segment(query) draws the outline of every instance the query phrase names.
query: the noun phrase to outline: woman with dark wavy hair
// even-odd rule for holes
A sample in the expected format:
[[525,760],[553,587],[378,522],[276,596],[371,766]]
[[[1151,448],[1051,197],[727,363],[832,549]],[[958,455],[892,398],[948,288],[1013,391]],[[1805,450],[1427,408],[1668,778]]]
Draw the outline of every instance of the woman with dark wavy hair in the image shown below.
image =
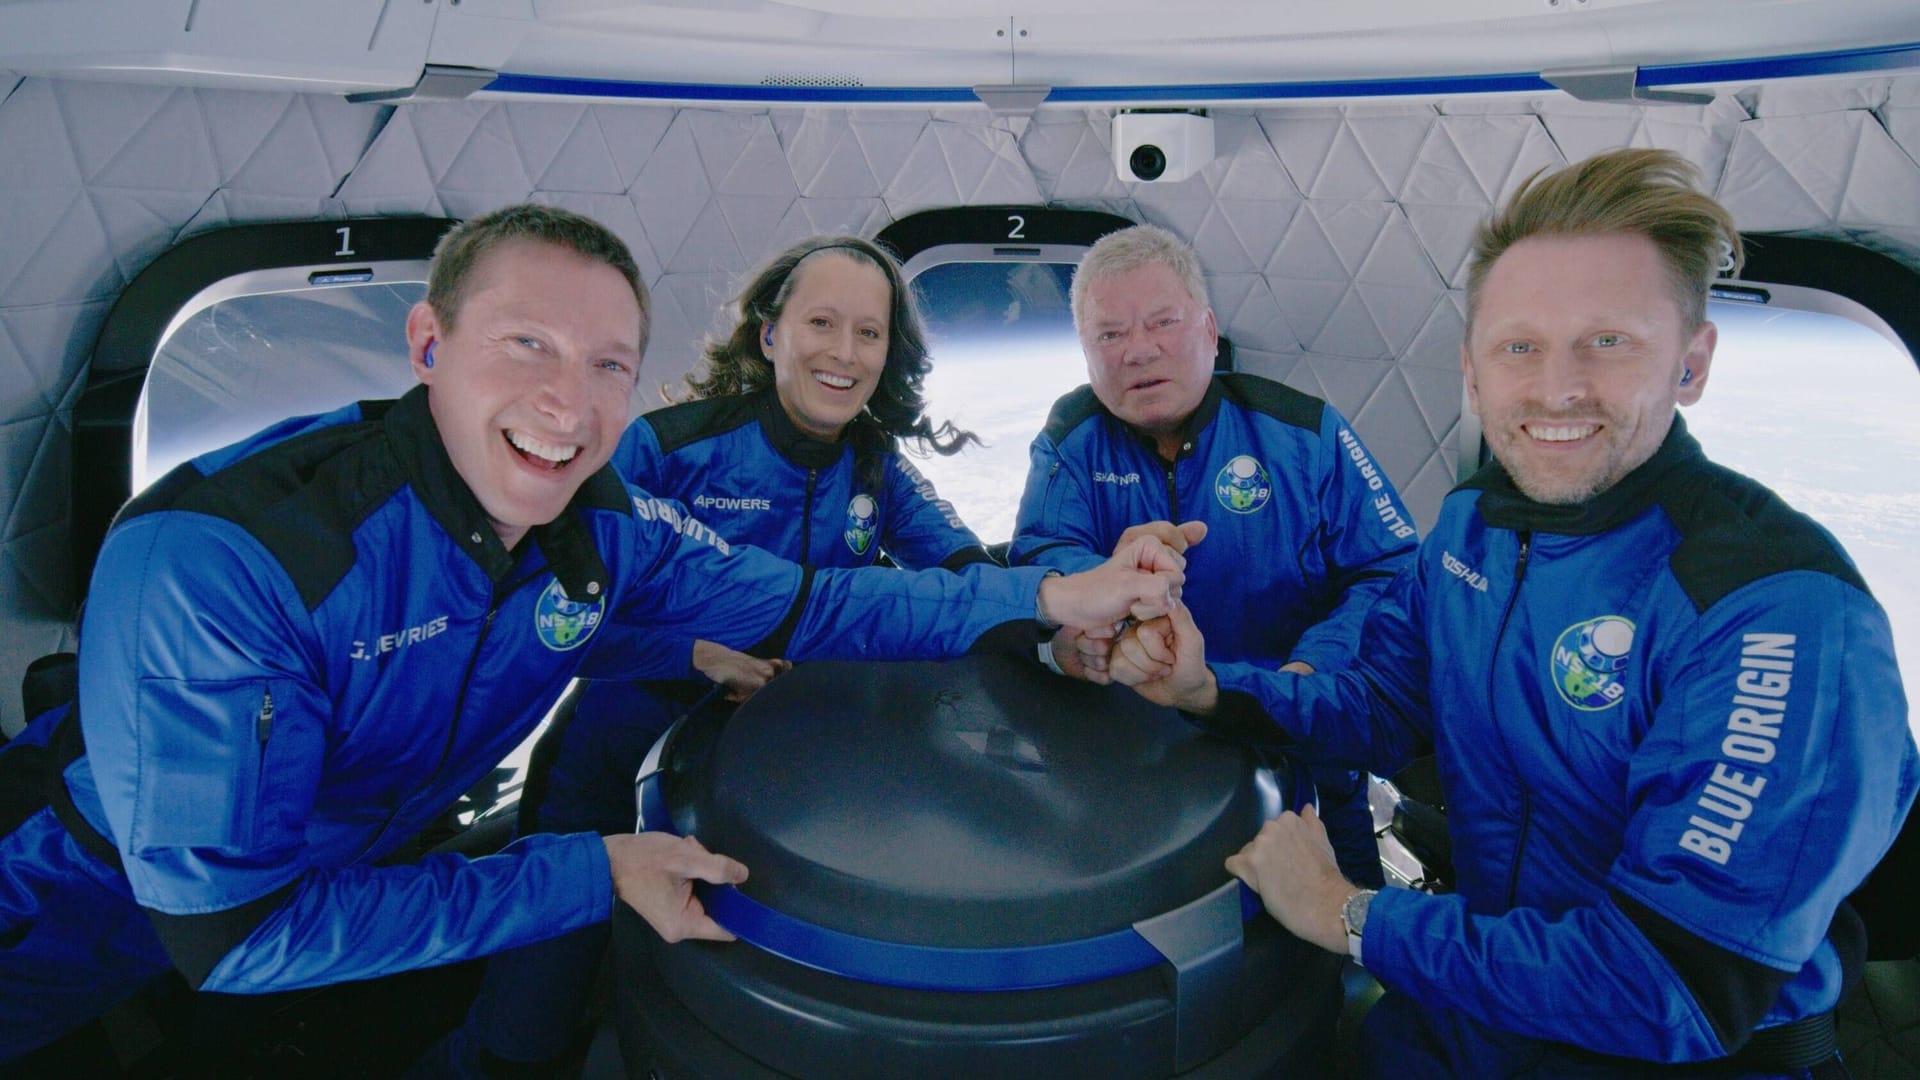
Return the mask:
[[[886,558],[909,569],[954,568],[989,559],[978,539],[899,450],[903,440],[949,455],[976,437],[926,418],[921,386],[930,367],[923,331],[895,260],[873,243],[848,235],[805,240],[771,257],[733,302],[733,332],[706,345],[704,371],[687,378],[691,399],[646,414],[629,427],[611,463],[624,479],[655,497],[646,512],[668,516],[689,514],[708,528],[682,527],[685,534],[760,547],[812,568],[859,567]],[[741,701],[787,667],[785,660],[753,657],[712,643],[658,638],[645,649],[614,647],[612,655],[651,654],[655,668],[585,685],[570,719],[557,720],[535,751],[533,773],[522,799],[521,832],[631,831],[634,825],[633,779],[650,745],[697,697],[710,692]],[[491,958],[482,994],[463,1033],[476,1043],[492,1018],[511,1011],[515,1061],[541,1061],[560,1054],[584,1009],[584,995],[608,935],[605,923]]]
[[[645,415],[630,428],[611,462],[626,480],[654,494],[677,500],[728,542],[753,544],[809,566],[847,567],[871,564],[882,555],[905,567],[957,566],[987,558],[978,540],[899,450],[903,439],[943,455],[956,453],[976,436],[927,419],[922,387],[931,365],[921,324],[896,260],[882,248],[856,236],[810,237],[775,254],[755,272],[730,306],[735,326],[727,336],[705,343],[703,370],[687,376],[690,399]],[[756,660],[702,641],[689,658],[697,670],[742,699],[778,671],[779,661]]]
[[[736,326],[725,339],[709,340],[703,351],[704,372],[686,376],[694,399],[756,392],[774,384],[784,410],[798,423],[812,423],[810,434],[833,441],[845,433],[858,451],[892,451],[894,440],[914,440],[927,449],[950,455],[979,438],[944,421],[937,429],[925,415],[923,383],[931,367],[924,331],[896,260],[877,244],[854,236],[811,237],[781,251],[764,264],[731,304]],[[801,283],[814,276],[812,267],[822,266],[818,294],[841,296],[840,284],[865,290],[868,300],[884,294],[887,310],[882,324],[871,313],[863,342],[869,346],[877,340],[884,361],[873,379],[822,397],[792,365],[821,344],[812,310],[789,321],[786,335],[775,332]]]

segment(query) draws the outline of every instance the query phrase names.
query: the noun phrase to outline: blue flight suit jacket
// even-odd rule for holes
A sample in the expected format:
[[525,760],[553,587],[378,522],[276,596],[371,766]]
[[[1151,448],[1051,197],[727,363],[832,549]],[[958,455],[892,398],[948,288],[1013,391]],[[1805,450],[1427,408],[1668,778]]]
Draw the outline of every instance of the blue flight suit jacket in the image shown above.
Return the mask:
[[1215,375],[1172,463],[1161,460],[1152,443],[1111,415],[1086,386],[1060,399],[1032,447],[1032,462],[1009,559],[1015,565],[1048,565],[1072,573],[1100,563],[1128,526],[1156,520],[1203,520],[1210,527],[1206,540],[1190,552],[1183,595],[1205,637],[1210,658],[1270,664],[1302,660],[1321,671],[1342,668],[1351,660],[1364,614],[1416,547],[1416,533],[1393,487],[1339,412],[1323,401],[1256,375]]
[[[496,856],[378,864],[523,740],[577,670],[603,625],[647,626],[790,656],[930,658],[960,654],[989,629],[1033,620],[1041,572],[975,567],[956,573],[813,571],[725,541],[604,469],[586,481],[566,513],[507,551],[439,442],[422,387],[394,403],[367,403],[292,422],[176,470],[123,509],[101,553],[81,634],[80,711],[89,752],[64,774],[80,812],[119,846],[131,899],[149,911],[172,960],[204,989],[257,993],[368,977],[487,954],[607,918],[613,898],[602,840],[593,834],[529,837]],[[119,877],[92,862],[69,870],[98,880]]]
[[1305,678],[1232,662],[1214,664],[1222,705],[1208,724],[1252,738],[1290,736],[1319,756],[1390,772],[1426,737],[1436,743],[1459,887],[1453,896],[1386,890],[1373,900],[1361,943],[1367,969],[1425,1010],[1463,1013],[1471,1025],[1434,1024],[1449,1035],[1452,1067],[1485,1076],[1559,1050],[1543,1041],[1658,1062],[1714,1059],[1736,1050],[1753,1032],[1829,1010],[1862,960],[1858,919],[1839,907],[1887,851],[1913,800],[1920,773],[1886,617],[1834,539],[1758,483],[1708,462],[1678,417],[1659,451],[1613,488],[1581,506],[1543,506],[1523,497],[1497,463],[1451,494],[1417,558],[1369,616],[1353,669]]

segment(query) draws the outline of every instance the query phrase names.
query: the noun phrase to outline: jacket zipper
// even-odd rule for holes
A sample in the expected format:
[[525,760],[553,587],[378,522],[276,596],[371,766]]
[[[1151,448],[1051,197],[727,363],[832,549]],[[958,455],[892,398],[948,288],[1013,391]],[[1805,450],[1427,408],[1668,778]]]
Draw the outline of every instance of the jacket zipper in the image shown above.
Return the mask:
[[805,490],[805,500],[803,504],[802,535],[799,563],[803,566],[810,565],[811,511],[818,474],[818,469],[809,469]]
[[1042,513],[1043,527],[1048,533],[1057,532],[1060,514],[1057,502],[1055,481],[1061,468],[1061,461],[1056,458],[1050,463],[1041,509]]
[[481,631],[471,652],[463,675],[442,753],[428,781],[429,787],[437,780],[456,743],[460,720],[473,673],[502,603],[506,597],[531,578],[530,576],[508,586],[496,588],[484,619]]
[[[1495,675],[1500,648],[1524,579],[1530,553],[1531,531],[1520,532],[1513,588],[1502,616],[1488,672],[1487,700],[1490,717],[1498,731],[1498,718],[1494,715],[1495,691]],[[1529,837],[1531,812],[1531,793],[1524,780],[1516,774],[1516,781],[1521,797],[1521,817],[1519,833],[1509,873],[1506,906],[1511,911],[1516,900],[1519,873],[1526,843]]]
[[274,707],[270,687],[263,688],[263,701],[256,725],[256,731],[258,742],[263,746],[268,742],[274,720]]
[[259,779],[255,787],[263,786],[266,782],[268,750],[275,710],[270,686],[262,686],[262,703],[256,719],[256,761]]
[[[436,784],[457,740],[460,719],[473,673],[503,601],[521,586],[534,579],[539,574],[531,574],[515,582],[495,588],[480,631],[465,667],[440,758],[421,789],[430,789]],[[380,843],[406,805],[404,800],[394,810],[352,861],[357,862]]]
[[1168,498],[1168,520],[1176,524],[1181,521],[1176,479],[1177,464],[1180,459],[1193,451],[1193,441],[1189,439],[1182,443],[1173,461],[1161,459]]

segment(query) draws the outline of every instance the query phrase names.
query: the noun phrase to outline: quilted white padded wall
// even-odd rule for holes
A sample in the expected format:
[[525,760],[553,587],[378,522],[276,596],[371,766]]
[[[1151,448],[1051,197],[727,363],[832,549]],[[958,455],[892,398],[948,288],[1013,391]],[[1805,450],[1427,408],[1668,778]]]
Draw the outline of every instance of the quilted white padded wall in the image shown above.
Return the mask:
[[69,413],[84,386],[84,364],[112,301],[145,264],[187,233],[229,223],[342,215],[333,192],[357,164],[384,120],[383,112],[329,97],[18,78],[0,71],[0,509],[0,724],[10,733],[21,723],[18,689],[26,664],[39,654],[73,646],[74,601],[68,545]]
[[1559,98],[1216,111],[1219,158],[1180,184],[1122,184],[1109,167],[1106,111],[1044,109],[1030,119],[992,119],[984,109],[719,111],[632,105],[462,103],[383,108],[316,96],[26,79],[0,71],[0,372],[0,504],[7,514],[0,538],[0,725],[18,727],[18,676],[32,656],[72,643],[65,503],[69,480],[66,415],[79,391],[83,363],[111,299],[150,258],[187,234],[224,223],[373,214],[471,215],[525,197],[570,206],[607,222],[632,245],[659,306],[645,377],[676,383],[738,275],[768,249],[808,233],[840,229],[867,234],[915,210],[960,204],[1044,202],[1105,209],[1173,228],[1199,247],[1222,328],[1238,343],[1242,365],[1329,398],[1353,419],[1425,524],[1455,475],[1461,275],[1470,228],[1529,171],[1623,144],[1673,147],[1699,164],[1744,227],[1844,237],[1920,266],[1920,78],[1819,81],[1723,95],[1709,107],[1649,109],[1584,105]]

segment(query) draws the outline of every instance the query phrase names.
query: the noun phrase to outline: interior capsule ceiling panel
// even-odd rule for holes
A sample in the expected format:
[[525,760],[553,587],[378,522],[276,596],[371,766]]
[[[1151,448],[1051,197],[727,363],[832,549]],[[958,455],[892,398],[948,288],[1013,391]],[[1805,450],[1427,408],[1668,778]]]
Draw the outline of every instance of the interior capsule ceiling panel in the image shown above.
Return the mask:
[[1328,398],[1353,420],[1425,526],[1457,474],[1463,269],[1472,227],[1531,172],[1621,144],[1670,147],[1697,163],[1744,228],[1843,238],[1920,265],[1920,76],[1825,79],[1722,92],[1710,106],[1648,107],[1585,105],[1558,95],[1440,100],[1435,103],[1216,110],[1218,158],[1189,179],[1173,184],[1121,183],[1110,168],[1107,109],[1044,107],[1029,117],[993,117],[986,108],[705,110],[662,105],[493,102],[356,105],[330,95],[48,79],[0,71],[0,331],[1,579],[0,722],[18,727],[18,678],[31,657],[72,643],[67,532],[69,412],[83,384],[85,360],[111,300],[148,261],[184,236],[225,224],[319,217],[426,214],[465,217],[523,198],[575,208],[605,221],[630,243],[657,299],[645,381],[677,384],[741,273],[767,251],[809,233],[845,230],[868,235],[913,211],[963,204],[1041,203],[1102,209],[1170,227],[1197,244],[1223,331],[1236,341],[1241,366]]

